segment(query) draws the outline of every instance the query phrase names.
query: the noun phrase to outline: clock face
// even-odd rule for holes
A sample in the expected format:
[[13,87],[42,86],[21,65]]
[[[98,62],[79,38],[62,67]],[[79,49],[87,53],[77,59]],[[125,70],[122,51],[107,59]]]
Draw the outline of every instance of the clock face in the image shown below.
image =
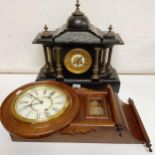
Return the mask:
[[84,73],[89,70],[92,64],[92,60],[91,56],[86,50],[78,48],[74,49],[73,49],[69,51],[66,55],[64,60],[64,64],[67,70],[71,72],[72,73],[76,74],[80,74]]
[[51,133],[58,131],[62,129],[73,121],[77,115],[79,111],[80,105],[80,101],[76,91],[69,86],[60,82],[49,80],[51,81],[40,81],[26,84],[18,88],[9,94],[3,102],[0,111],[0,118],[2,123],[5,127],[11,134],[16,135],[20,137],[33,139],[39,138],[51,135]]
[[[52,120],[60,116],[64,113],[66,109],[69,105],[69,97],[67,93],[59,88],[58,88],[54,86],[40,85],[42,86],[35,86],[31,87],[26,90],[22,92],[18,91],[17,94],[17,96],[12,105],[12,111],[14,116],[19,119],[26,122],[36,123],[39,122],[43,122]],[[19,92],[19,96],[18,94]]]

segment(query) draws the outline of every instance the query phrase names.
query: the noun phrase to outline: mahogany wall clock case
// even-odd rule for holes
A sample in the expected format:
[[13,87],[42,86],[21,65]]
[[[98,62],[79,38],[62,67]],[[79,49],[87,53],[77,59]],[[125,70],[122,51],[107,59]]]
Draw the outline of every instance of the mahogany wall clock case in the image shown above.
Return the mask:
[[10,94],[4,101],[1,107],[1,120],[4,126],[9,132],[13,141],[28,141],[51,142],[82,142],[89,143],[87,142],[100,143],[144,143],[148,146],[150,151],[152,151],[150,141],[145,129],[134,104],[130,98],[128,104],[126,104],[121,101],[116,93],[114,93],[110,85],[103,91],[97,91],[85,89],[75,89],[70,87],[65,84],[58,82],[46,81],[41,82],[36,82],[25,85],[17,89]]

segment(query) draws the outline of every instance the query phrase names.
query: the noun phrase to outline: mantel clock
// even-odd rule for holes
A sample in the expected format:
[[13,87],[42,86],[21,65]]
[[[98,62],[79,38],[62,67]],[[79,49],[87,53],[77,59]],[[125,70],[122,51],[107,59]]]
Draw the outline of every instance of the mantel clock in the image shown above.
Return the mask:
[[61,81],[70,85],[74,87],[80,87],[91,88],[95,89],[100,90],[104,88],[110,83],[116,93],[119,91],[120,83],[116,70],[112,67],[111,62],[112,53],[114,45],[122,45],[123,42],[120,36],[116,33],[112,31],[112,26],[109,27],[109,31],[103,31],[96,27],[90,23],[88,18],[80,10],[80,6],[77,2],[75,12],[69,17],[66,24],[59,28],[55,31],[49,31],[46,24],[43,33],[39,33],[33,42],[35,44],[42,44],[44,50],[45,60],[46,64],[41,70],[38,76],[37,81],[44,80],[54,80]]

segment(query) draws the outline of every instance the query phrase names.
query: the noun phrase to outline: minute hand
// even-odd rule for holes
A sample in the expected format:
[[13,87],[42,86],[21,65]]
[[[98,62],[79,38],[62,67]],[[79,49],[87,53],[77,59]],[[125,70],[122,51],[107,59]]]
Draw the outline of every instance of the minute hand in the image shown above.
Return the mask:
[[43,102],[32,94],[28,93],[28,95],[39,101],[41,103]]

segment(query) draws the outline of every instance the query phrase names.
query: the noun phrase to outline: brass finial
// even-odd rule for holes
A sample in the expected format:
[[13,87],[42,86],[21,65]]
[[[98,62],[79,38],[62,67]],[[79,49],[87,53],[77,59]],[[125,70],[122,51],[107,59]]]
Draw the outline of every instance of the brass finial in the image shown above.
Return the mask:
[[108,29],[110,30],[108,31],[112,31],[113,28],[111,24]]
[[115,37],[115,32],[111,31],[113,30],[113,28],[111,24],[108,29],[110,30],[106,33],[104,37],[108,39],[114,39]]
[[80,10],[80,4],[79,0],[76,0],[76,5],[75,3],[76,9],[74,13],[73,11],[73,15],[78,16],[84,15],[83,14]]
[[80,9],[80,5],[79,0],[77,0],[76,3],[75,7],[76,5],[76,10],[79,11]]
[[45,23],[44,30],[47,31],[48,31],[48,28],[46,24]]
[[48,28],[46,24],[45,23],[44,30],[42,33],[41,37],[44,38],[49,38],[53,36],[51,34],[48,30]]

